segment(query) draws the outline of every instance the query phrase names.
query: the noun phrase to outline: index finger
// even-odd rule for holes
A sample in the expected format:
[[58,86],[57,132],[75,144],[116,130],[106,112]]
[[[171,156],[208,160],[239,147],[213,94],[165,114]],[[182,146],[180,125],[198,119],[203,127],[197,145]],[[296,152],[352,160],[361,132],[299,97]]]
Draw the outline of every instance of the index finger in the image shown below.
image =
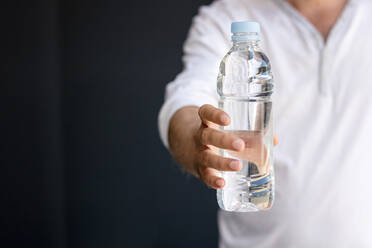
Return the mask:
[[208,122],[211,122],[220,125],[225,126],[229,124],[230,122],[230,118],[228,114],[221,110],[211,105],[207,104],[205,104],[199,108],[199,112],[198,113],[200,117],[204,124],[208,125]]

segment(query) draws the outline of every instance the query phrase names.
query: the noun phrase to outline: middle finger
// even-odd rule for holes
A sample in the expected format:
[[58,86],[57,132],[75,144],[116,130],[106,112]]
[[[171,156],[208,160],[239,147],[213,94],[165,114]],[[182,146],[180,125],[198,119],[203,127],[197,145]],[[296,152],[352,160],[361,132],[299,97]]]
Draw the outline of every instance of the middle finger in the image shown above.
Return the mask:
[[238,137],[234,135],[223,132],[220,131],[213,128],[207,127],[202,130],[201,135],[201,140],[202,144],[215,146],[224,149],[234,150],[237,151],[241,151],[244,149],[245,145],[244,141]]

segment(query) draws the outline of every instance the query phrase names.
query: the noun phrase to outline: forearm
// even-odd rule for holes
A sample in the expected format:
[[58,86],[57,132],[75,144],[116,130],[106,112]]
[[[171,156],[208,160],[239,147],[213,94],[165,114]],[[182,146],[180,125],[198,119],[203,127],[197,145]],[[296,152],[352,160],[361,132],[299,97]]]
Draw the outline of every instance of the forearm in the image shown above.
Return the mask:
[[195,153],[196,147],[195,135],[200,126],[201,122],[198,113],[198,107],[192,106],[188,106],[182,108],[176,112],[173,116],[170,121],[168,138],[170,151],[180,166],[186,171],[196,176],[197,175],[194,158],[193,154]]

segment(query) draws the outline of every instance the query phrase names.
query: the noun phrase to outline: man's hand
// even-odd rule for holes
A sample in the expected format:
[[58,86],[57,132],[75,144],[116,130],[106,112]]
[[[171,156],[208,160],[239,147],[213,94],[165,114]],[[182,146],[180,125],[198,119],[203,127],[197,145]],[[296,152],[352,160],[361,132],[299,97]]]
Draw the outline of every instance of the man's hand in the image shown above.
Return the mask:
[[[218,126],[227,126],[230,122],[230,118],[225,112],[210,105],[204,105],[198,109],[197,107],[185,107],[176,112],[170,121],[169,132],[169,140],[170,150],[175,158],[181,165],[184,169],[199,178],[207,185],[215,189],[224,187],[225,183],[224,179],[220,177],[218,171],[241,171],[242,165],[239,160],[229,158],[225,158],[218,155],[218,148],[229,150],[233,152],[238,153],[245,149],[245,144],[243,140],[236,135],[224,132],[218,130]],[[278,140],[274,137],[274,145]]]

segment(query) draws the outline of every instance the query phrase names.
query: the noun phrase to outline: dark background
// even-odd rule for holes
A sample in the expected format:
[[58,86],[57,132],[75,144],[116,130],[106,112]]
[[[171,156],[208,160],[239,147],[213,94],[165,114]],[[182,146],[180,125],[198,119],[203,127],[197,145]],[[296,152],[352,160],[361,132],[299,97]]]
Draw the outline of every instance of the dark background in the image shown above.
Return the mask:
[[176,247],[216,247],[218,240],[216,217],[217,205],[214,191],[181,172],[161,143],[157,128],[157,115],[163,100],[164,88],[181,70],[182,45],[193,17],[199,6],[209,4],[211,0],[116,1],[112,0],[70,1],[45,0],[41,1],[10,1],[1,8],[0,19],[1,33],[0,140],[0,193],[1,198],[0,217],[0,247]]

